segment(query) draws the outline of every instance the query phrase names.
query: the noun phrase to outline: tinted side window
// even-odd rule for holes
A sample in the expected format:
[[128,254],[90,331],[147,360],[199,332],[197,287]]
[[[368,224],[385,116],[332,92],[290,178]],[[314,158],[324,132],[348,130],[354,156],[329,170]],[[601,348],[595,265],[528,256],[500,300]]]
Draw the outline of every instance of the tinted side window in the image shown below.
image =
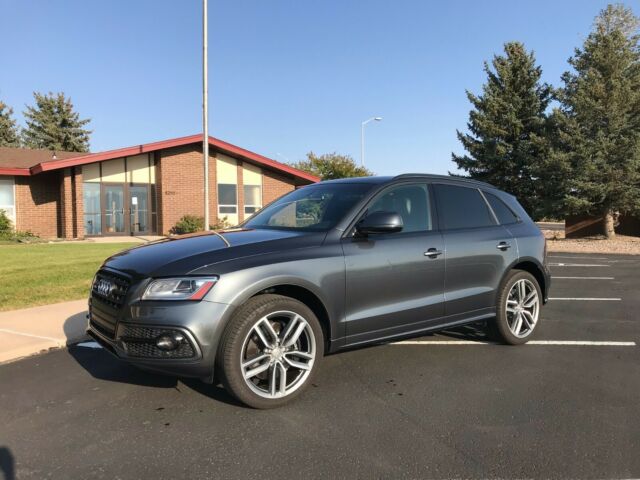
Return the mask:
[[518,219],[517,215],[501,200],[493,194],[486,192],[484,194],[487,199],[500,224],[509,224],[516,223]]
[[482,227],[495,225],[495,222],[488,208],[487,204],[477,189],[450,185],[436,184],[434,186],[438,207],[439,217],[444,230],[453,229]]
[[432,224],[430,212],[429,198],[427,186],[423,184],[413,184],[394,187],[384,192],[372,202],[367,210],[368,214],[378,211],[389,211],[398,213],[402,217],[403,223],[403,228],[402,232],[409,232],[428,231],[432,229]]

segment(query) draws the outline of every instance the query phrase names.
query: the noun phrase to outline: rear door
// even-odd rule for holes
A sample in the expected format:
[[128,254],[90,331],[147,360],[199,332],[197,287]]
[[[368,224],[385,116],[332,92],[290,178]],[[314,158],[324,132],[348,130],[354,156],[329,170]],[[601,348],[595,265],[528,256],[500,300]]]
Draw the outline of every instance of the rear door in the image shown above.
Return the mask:
[[444,266],[442,238],[436,227],[432,206],[432,200],[427,183],[404,183],[391,186],[379,193],[369,204],[366,211],[360,218],[375,211],[394,211],[402,216],[404,228],[401,232],[371,235],[365,238],[349,235],[342,242],[345,257],[346,275],[346,322],[347,344],[353,344],[422,328],[444,314]]
[[496,292],[506,268],[517,259],[517,246],[514,239],[508,230],[499,224],[483,195],[478,188],[443,183],[433,184],[437,207],[439,224],[444,240],[446,256],[445,291],[445,312],[448,321],[456,320],[450,316],[466,317],[488,313],[495,308]]

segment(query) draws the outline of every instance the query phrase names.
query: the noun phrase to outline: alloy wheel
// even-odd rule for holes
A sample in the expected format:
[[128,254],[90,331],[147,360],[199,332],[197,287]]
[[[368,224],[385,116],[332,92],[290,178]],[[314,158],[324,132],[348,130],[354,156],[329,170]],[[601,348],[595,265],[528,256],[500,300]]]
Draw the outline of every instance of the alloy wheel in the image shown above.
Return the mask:
[[272,399],[285,397],[303,385],[310,374],[316,357],[316,340],[312,329],[307,320],[297,313],[289,311],[277,311],[264,316],[252,326],[243,343],[240,360],[242,376],[248,387],[259,396]]
[[506,302],[507,323],[512,334],[519,338],[524,338],[532,333],[538,320],[540,308],[540,304],[539,295],[536,287],[530,280],[524,279],[520,279],[514,283],[509,292]]

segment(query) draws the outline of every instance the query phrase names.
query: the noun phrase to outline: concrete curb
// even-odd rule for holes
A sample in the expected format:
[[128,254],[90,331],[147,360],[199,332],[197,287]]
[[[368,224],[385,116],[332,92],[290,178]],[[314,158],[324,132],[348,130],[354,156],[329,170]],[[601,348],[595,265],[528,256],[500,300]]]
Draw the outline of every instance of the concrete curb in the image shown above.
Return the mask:
[[81,341],[87,338],[85,333],[87,325],[86,315],[87,311],[87,303],[85,299],[74,301],[23,309],[4,312],[0,312],[0,363],[4,363],[57,348],[61,348]]

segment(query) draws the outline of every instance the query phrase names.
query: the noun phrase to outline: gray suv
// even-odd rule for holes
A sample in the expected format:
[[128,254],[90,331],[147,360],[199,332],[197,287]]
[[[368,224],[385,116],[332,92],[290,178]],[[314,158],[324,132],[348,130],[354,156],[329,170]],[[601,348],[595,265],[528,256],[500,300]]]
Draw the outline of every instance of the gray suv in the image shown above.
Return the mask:
[[544,237],[514,197],[487,184],[464,179],[431,175],[409,174],[392,177],[373,177],[322,182],[295,190],[262,209],[237,228],[165,240],[125,251],[106,260],[93,280],[89,305],[89,334],[117,357],[144,369],[179,376],[197,377],[209,382],[221,382],[237,399],[254,408],[276,407],[299,395],[311,382],[325,354],[373,343],[418,335],[472,322],[484,321],[491,334],[507,344],[524,344],[534,333],[550,285]]

